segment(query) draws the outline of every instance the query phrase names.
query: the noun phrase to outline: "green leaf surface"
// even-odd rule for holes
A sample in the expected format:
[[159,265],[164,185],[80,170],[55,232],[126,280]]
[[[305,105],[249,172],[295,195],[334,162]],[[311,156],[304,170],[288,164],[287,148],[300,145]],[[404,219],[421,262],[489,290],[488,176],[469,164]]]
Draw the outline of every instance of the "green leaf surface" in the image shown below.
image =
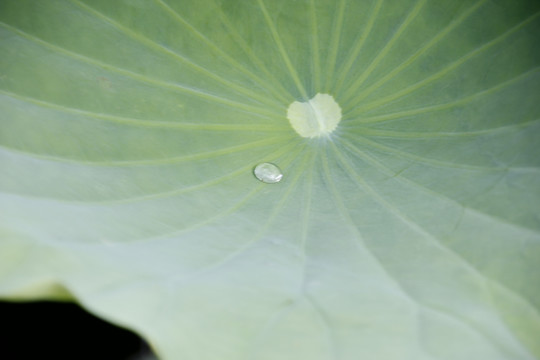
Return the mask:
[[[245,0],[1,0],[0,11],[0,296],[7,299],[73,298],[98,315],[139,332],[151,342],[160,358],[186,360],[401,360],[540,359],[540,101],[540,2],[520,0]],[[310,139],[299,136],[287,120],[287,108],[295,101],[306,102],[317,94],[330,94],[341,107],[343,118],[330,136]],[[253,167],[262,162],[273,162],[283,170],[283,181],[264,185],[253,176]]]

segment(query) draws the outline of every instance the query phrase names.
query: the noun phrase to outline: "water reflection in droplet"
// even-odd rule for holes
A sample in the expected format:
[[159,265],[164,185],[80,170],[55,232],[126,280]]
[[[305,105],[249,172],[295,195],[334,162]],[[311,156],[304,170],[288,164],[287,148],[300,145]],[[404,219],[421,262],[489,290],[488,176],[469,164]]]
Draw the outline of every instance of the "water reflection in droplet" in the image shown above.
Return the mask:
[[276,183],[282,180],[283,175],[280,169],[275,164],[269,163],[259,163],[254,169],[254,174],[256,178],[265,183]]

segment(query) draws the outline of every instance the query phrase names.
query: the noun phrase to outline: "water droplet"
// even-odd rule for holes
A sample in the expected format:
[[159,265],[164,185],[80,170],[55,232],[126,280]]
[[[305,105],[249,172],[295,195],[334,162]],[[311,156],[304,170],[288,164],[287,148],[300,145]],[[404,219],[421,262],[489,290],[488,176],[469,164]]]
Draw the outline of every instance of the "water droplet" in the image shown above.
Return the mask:
[[287,117],[291,125],[300,136],[310,138],[326,136],[333,132],[341,120],[342,115],[340,107],[331,95],[318,93],[311,99],[306,102],[302,102],[294,101],[289,107],[287,111]]
[[275,164],[269,163],[262,163],[257,165],[254,169],[254,174],[256,178],[265,183],[276,183],[282,180],[283,175],[280,169]]

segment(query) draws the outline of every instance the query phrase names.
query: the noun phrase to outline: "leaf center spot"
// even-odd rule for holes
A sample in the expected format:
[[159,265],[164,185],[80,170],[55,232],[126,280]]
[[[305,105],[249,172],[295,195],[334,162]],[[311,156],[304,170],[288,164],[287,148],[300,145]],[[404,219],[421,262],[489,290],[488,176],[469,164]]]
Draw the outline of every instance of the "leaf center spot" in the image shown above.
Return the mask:
[[315,96],[306,102],[293,101],[288,108],[287,113],[287,117],[292,127],[300,136],[308,138],[327,136],[334,131],[341,120],[342,115],[340,106],[331,95],[317,93]]

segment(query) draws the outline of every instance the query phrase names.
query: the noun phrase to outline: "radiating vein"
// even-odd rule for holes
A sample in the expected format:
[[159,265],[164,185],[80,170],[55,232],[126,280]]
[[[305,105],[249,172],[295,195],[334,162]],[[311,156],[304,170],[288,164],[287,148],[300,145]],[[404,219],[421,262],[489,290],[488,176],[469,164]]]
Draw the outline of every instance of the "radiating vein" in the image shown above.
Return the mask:
[[[213,186],[218,185],[248,172],[253,168],[252,164],[248,164],[248,165],[238,168],[231,172],[226,174],[198,184],[162,192],[130,197],[111,200],[77,200],[52,198],[36,197],[40,199],[52,200],[59,203],[74,205],[91,206],[110,206],[155,200],[165,198],[169,198],[180,195],[188,194],[195,191],[204,190]],[[14,194],[28,198],[35,198],[34,196],[26,194]]]
[[[305,162],[300,160],[305,160],[305,155],[299,160],[295,159],[304,165],[296,169],[296,173],[286,189],[276,203],[271,213],[260,227],[257,233],[252,238],[224,257],[215,262],[206,265],[202,268],[197,270],[195,274],[191,274],[179,280],[184,281],[191,280],[222,267],[245,252],[259,242],[274,222],[277,216],[282,212],[286,202],[289,200],[289,196],[296,187],[300,178],[303,174],[303,171],[306,167]],[[284,167],[285,172],[291,168],[289,163],[288,165]],[[302,151],[300,149],[297,154]]]
[[[481,287],[486,293],[491,294],[487,285],[487,281],[495,281],[481,272],[469,261],[461,254],[447,246],[435,236],[407,216],[407,215],[385,199],[382,195],[373,188],[359,175],[351,164],[349,160],[344,157],[334,144],[332,144],[333,151],[348,174],[362,190],[367,192],[372,197],[406,225],[436,246],[437,248],[446,253],[463,265],[481,282]],[[482,332],[483,336],[488,336],[492,343],[497,344],[498,342]],[[522,295],[513,291],[513,293],[527,301]],[[498,284],[504,287],[504,284]],[[507,287],[506,289],[510,291]]]
[[195,230],[207,224],[214,222],[231,214],[238,210],[244,206],[257,194],[261,192],[264,188],[264,184],[261,183],[256,186],[243,197],[238,201],[232,204],[232,205],[212,216],[207,217],[200,221],[189,225],[183,228],[174,230],[169,232],[159,234],[151,237],[147,237],[137,240],[138,243],[145,242],[154,241],[158,239],[174,237],[186,232]]
[[392,36],[368,66],[354,82],[349,87],[344,93],[343,98],[345,109],[347,109],[347,103],[355,94],[358,89],[372,72],[381,62],[386,56],[396,42],[406,30],[420,12],[427,0],[418,0],[407,16]]
[[506,167],[491,167],[475,165],[447,162],[423,156],[417,155],[375,142],[357,134],[348,134],[344,134],[343,137],[353,140],[363,142],[374,148],[381,150],[384,152],[394,154],[400,157],[412,160],[416,162],[427,164],[438,167],[455,168],[477,171],[506,172],[512,168]]
[[431,83],[438,80],[469,60],[501,42],[516,32],[520,30],[539,16],[540,12],[536,13],[495,38],[471,51],[467,54],[447,65],[435,73],[405,88],[397,91],[388,96],[382,97],[372,102],[357,107],[356,111],[367,111],[382,106],[422,88]]
[[511,130],[519,130],[539,122],[540,119],[535,119],[533,120],[485,129],[466,131],[449,131],[429,132],[397,131],[371,128],[359,126],[343,127],[349,133],[357,133],[364,136],[373,136],[389,138],[404,139],[427,139],[450,138],[456,138],[475,137],[485,135],[490,135],[495,133],[504,132]]
[[326,150],[321,157],[323,174],[327,184],[329,192],[332,196],[335,205],[342,218],[347,224],[355,239],[354,244],[360,253],[365,253],[361,250],[365,250],[368,257],[372,259],[388,280],[400,294],[408,303],[410,305],[418,306],[418,303],[412,299],[409,295],[403,288],[400,283],[388,270],[384,265],[384,264],[366,244],[362,234],[352,217],[344,202],[342,195],[339,191],[332,177],[328,162],[328,156]]
[[[465,266],[468,271],[473,274],[480,282],[480,286],[486,294],[491,295],[487,282],[488,278],[483,274],[460,254],[445,245],[433,235],[418,224],[410,219],[406,214],[402,212],[396,207],[387,201],[365,181],[355,170],[350,163],[341,153],[333,143],[332,149],[348,174],[362,190],[367,192],[378,202],[398,218],[405,224],[423,237],[427,239],[441,250],[448,254],[454,259]],[[394,278],[406,295],[412,300],[414,299],[418,304],[437,312],[442,312],[450,314],[453,318],[457,318],[463,323],[497,347],[504,351],[514,352],[508,349],[495,338],[482,330],[473,322],[459,314],[431,305],[421,303],[409,293],[396,277]]]
[[351,68],[356,61],[358,56],[364,45],[366,41],[371,33],[373,26],[378,18],[380,10],[384,1],[385,0],[377,0],[371,12],[368,16],[367,22],[362,32],[361,36],[354,46],[352,50],[349,54],[344,64],[338,72],[340,74],[337,78],[334,88],[336,93],[340,93],[344,82],[347,76],[350,72]]
[[[205,225],[214,222],[219,219],[229,215],[240,209],[247,204],[249,200],[253,198],[258,193],[262,191],[268,185],[261,182],[259,182],[247,195],[227,208],[214,215],[183,228],[174,230],[170,232],[160,234],[138,240],[138,242],[146,242],[164,238],[172,238],[188,231],[192,231]],[[298,149],[297,151],[290,153],[286,153],[286,159],[279,162],[282,164],[286,164],[283,169],[288,169],[288,164],[290,164],[296,156],[300,153],[302,149]],[[204,267],[185,279],[179,279],[182,281],[197,277],[202,272],[206,272],[209,268],[214,268],[214,264]],[[221,259],[218,263],[222,263]]]
[[[536,67],[510,79],[468,96],[446,103],[424,106],[417,108],[379,115],[366,117],[361,117],[357,119],[349,120],[346,123],[370,123],[383,122],[389,120],[397,119],[413,115],[449,109],[457,106],[466,104],[484,96],[492,94],[531,76],[540,73],[540,67]],[[363,110],[358,108],[343,115],[344,117],[349,118],[359,115]]]
[[[87,205],[93,205],[106,206],[155,200],[163,198],[169,198],[174,196],[183,195],[196,191],[204,190],[213,186],[218,185],[242,175],[250,172],[253,168],[253,163],[250,162],[244,166],[238,168],[233,171],[221,176],[193,185],[168,191],[137,196],[113,200],[101,201],[80,201],[80,203]],[[263,158],[277,159],[284,155],[293,151],[291,150],[299,145],[296,143],[290,143],[288,146],[281,147],[277,150],[265,155]],[[78,203],[75,201],[69,201],[69,203]]]
[[281,137],[267,138],[256,141],[210,151],[205,151],[197,153],[167,158],[146,159],[114,161],[87,161],[78,159],[33,153],[26,151],[10,147],[0,144],[0,148],[19,153],[38,159],[57,162],[70,163],[87,166],[112,167],[116,167],[147,166],[152,165],[175,164],[182,162],[191,161],[216,157],[246,150],[250,150],[275,143],[283,142],[287,142],[287,139],[294,139],[295,137],[291,136],[287,138]]
[[[313,181],[307,181],[305,192],[305,203],[303,208],[303,212],[301,224],[301,239],[300,248],[304,254],[303,259],[306,260],[307,256],[306,245],[307,247],[307,239],[309,228],[309,222],[311,211],[312,200],[313,192]],[[307,179],[313,179],[315,175],[315,163],[316,159],[319,154],[319,147],[313,153],[310,160],[309,171],[303,176]]]
[[[450,22],[447,26],[402,63],[394,68],[380,79],[360,92],[354,94],[354,101],[358,104],[364,97],[368,95],[374,90],[393,78],[414,62],[458,26],[461,24],[488,0],[479,0],[472,6],[465,11],[459,16]],[[353,104],[350,108],[355,108]],[[356,89],[351,89],[351,91],[355,91]]]
[[330,43],[330,47],[328,55],[326,70],[325,89],[324,87],[325,92],[329,92],[330,88],[330,83],[335,73],[335,69],[338,53],[340,41],[341,33],[346,5],[346,0],[340,0],[337,6],[337,10],[335,12],[335,17],[333,21],[332,28],[332,33]]
[[295,68],[291,62],[289,57],[273,21],[264,4],[262,0],[257,0],[257,2],[265,19],[267,25],[271,33],[276,46],[277,47],[286,66],[301,96],[306,100],[309,99],[307,93],[301,81]]
[[154,0],[161,6],[174,18],[192,32],[195,36],[201,40],[212,50],[217,53],[231,65],[236,69],[245,74],[249,78],[260,85],[263,89],[267,89],[283,103],[287,103],[288,99],[284,97],[282,92],[277,91],[272,87],[268,87],[268,81],[261,78],[246,68],[246,66],[242,64],[237,60],[229,55],[225,52],[190,23],[169,5],[163,0]]
[[146,37],[139,33],[135,32],[129,28],[107,16],[94,8],[78,0],[69,0],[96,17],[110,24],[133,39],[148,47],[172,57],[180,61],[196,71],[236,91],[237,92],[268,106],[276,106],[275,102],[269,101],[269,98],[264,96],[259,96],[254,90],[228,80],[222,76],[211,71],[193,62],[179,53],[172,50],[167,47],[156,42]]
[[[324,329],[328,340],[329,351],[333,359],[338,359],[340,358],[337,344],[328,319],[323,310],[316,302],[306,288],[306,284],[305,280],[308,257],[307,252],[307,240],[308,236],[313,194],[313,180],[309,180],[307,183],[305,193],[305,202],[302,211],[300,249],[302,250],[301,283],[301,293],[317,314]],[[312,153],[309,163],[310,170],[306,172],[305,178],[309,179],[313,179],[315,174],[315,162],[320,153],[320,147]]]
[[310,16],[312,32],[311,42],[312,56],[311,54],[312,62],[312,69],[314,81],[313,88],[315,94],[321,89],[321,72],[320,49],[320,41],[318,33],[318,24],[315,4],[315,0],[310,0]]
[[[218,11],[218,15],[222,23],[227,29],[228,33],[237,44],[241,47],[244,52],[259,69],[265,74],[268,81],[272,83],[272,85],[284,94],[285,99],[289,99],[285,103],[291,102],[289,100],[293,98],[293,95],[276,79],[275,75],[270,72],[265,65],[260,59],[253,51],[253,50],[246,42],[243,38],[238,32],[231,22],[226,16],[224,11]],[[215,0],[207,0],[213,2]]]
[[268,118],[283,118],[281,113],[267,111],[264,107],[251,105],[235,101],[180,84],[176,83],[167,82],[141,74],[135,73],[129,70],[122,68],[79,54],[45,41],[11,26],[0,21],[0,25],[14,33],[30,41],[52,50],[56,52],[70,57],[86,63],[94,65],[106,70],[117,73],[135,80],[166,89],[187,93],[209,100],[245,111],[259,117]]
[[47,101],[37,99],[20,95],[0,89],[0,94],[31,104],[59,111],[64,113],[78,115],[97,120],[103,120],[109,122],[125,125],[146,128],[144,127],[164,129],[198,130],[213,131],[247,131],[251,132],[256,131],[270,132],[277,131],[287,131],[291,128],[287,125],[281,126],[266,124],[251,123],[245,124],[223,124],[184,122],[149,120],[120,116],[111,114],[99,113],[68,107]]
[[[351,225],[351,229],[355,234],[357,239],[360,243],[357,247],[367,250],[370,255],[379,266],[386,276],[399,291],[409,304],[413,305],[416,312],[420,306],[428,310],[440,313],[451,314],[453,319],[457,319],[466,326],[492,343],[497,343],[467,319],[456,313],[452,313],[447,310],[428,304],[421,302],[408,291],[406,287],[384,264],[384,263],[365,243],[358,227],[354,222],[349,212],[344,203],[341,195],[337,189],[332,179],[328,165],[327,155],[323,159],[324,174],[329,184],[330,189],[334,196],[334,202],[343,216]],[[473,274],[479,277],[483,285],[485,285],[486,279],[473,268],[472,267]],[[334,144],[331,144],[336,155],[340,155]],[[460,262],[463,262],[463,258],[457,257]],[[465,262],[465,265],[470,267],[470,264]],[[361,190],[367,190],[363,186]]]
[[522,232],[526,232],[538,236],[538,233],[533,230],[514,223],[512,223],[505,219],[468,207],[440,193],[436,192],[425,186],[402,175],[400,170],[398,173],[389,168],[379,161],[362,151],[350,141],[343,139],[341,139],[342,144],[352,152],[380,171],[384,174],[399,181],[415,187],[430,195],[455,204],[462,209],[467,209],[471,211],[482,215],[495,221],[500,222],[517,229]]

